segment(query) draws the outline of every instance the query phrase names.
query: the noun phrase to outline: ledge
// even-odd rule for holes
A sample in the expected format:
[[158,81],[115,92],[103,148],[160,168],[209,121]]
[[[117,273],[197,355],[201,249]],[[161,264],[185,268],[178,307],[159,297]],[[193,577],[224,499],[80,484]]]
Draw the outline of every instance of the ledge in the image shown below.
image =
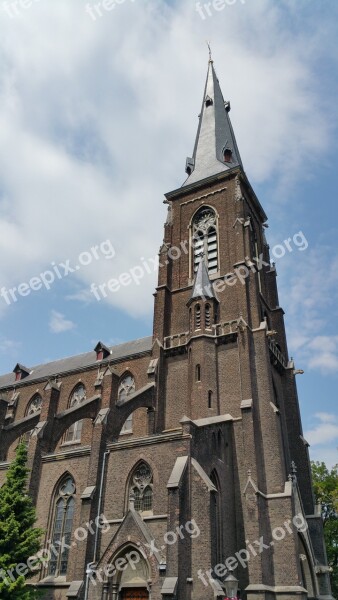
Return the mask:
[[108,443],[107,448],[112,451],[117,450],[122,450],[128,448],[135,447],[139,447],[157,444],[161,443],[165,443],[177,441],[185,439],[190,440],[191,436],[188,434],[183,434],[182,430],[171,433],[167,433],[150,436],[143,438],[137,438]]
[[83,456],[88,456],[91,454],[91,450],[90,446],[86,446],[79,448],[51,454],[48,454],[42,457],[42,463],[51,462],[58,460],[73,458]]
[[262,592],[268,591],[276,593],[296,593],[298,594],[303,593],[307,593],[307,590],[301,586],[270,586],[262,584],[251,584],[245,588],[245,591],[249,591]]

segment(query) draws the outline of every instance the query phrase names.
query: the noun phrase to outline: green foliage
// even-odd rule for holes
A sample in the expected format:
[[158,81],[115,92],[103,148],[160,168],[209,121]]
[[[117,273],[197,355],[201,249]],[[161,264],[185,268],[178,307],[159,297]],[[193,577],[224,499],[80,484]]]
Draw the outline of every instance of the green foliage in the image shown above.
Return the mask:
[[[26,565],[28,559],[39,551],[42,531],[34,526],[36,521],[36,513],[31,499],[27,493],[27,484],[28,470],[26,466],[27,458],[27,449],[23,442],[17,447],[16,455],[7,472],[6,480],[0,490],[0,600],[32,600],[41,596],[30,586],[25,586],[26,579],[33,576],[32,571],[22,576],[14,569],[20,564]],[[12,569],[13,574],[12,579],[7,572]]]
[[332,592],[334,597],[338,597],[338,464],[329,471],[324,462],[311,462],[314,491],[316,502],[321,505],[324,529],[324,533],[328,559],[328,563],[332,570],[331,578]]

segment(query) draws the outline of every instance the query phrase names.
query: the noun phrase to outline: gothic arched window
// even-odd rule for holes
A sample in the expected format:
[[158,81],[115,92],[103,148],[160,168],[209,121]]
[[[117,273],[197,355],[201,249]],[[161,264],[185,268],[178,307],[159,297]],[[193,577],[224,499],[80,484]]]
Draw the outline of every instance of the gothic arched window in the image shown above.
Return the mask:
[[[123,402],[127,400],[130,395],[134,393],[136,388],[135,383],[134,377],[130,374],[126,374],[121,380],[118,390],[118,401]],[[121,433],[132,433],[132,413],[127,418],[122,428]]]
[[152,510],[153,490],[153,477],[152,472],[148,464],[143,461],[137,465],[130,478],[129,493],[129,497],[134,498],[134,507],[136,511],[143,512]]
[[60,553],[52,552],[48,568],[48,574],[55,577],[67,574],[67,570],[69,555],[69,548],[71,541],[72,528],[75,504],[75,499],[74,497],[76,492],[75,483],[72,477],[68,476],[59,485],[55,495],[52,527],[51,536],[52,547],[56,548],[60,548]]
[[[72,424],[66,432],[64,438],[63,443],[77,443],[81,441],[81,436],[83,423],[83,419]],[[69,408],[73,408],[79,406],[86,398],[86,390],[83,384],[78,384],[74,390],[71,396],[69,404]]]
[[42,400],[41,396],[37,392],[30,401],[27,407],[25,416],[30,416],[40,411],[42,406]]
[[192,225],[193,257],[193,272],[195,273],[197,270],[202,257],[205,257],[209,275],[218,272],[218,253],[217,230],[217,219],[215,211],[209,207],[202,207],[196,214],[193,219]]
[[[26,409],[25,416],[31,416],[41,411],[42,403],[42,397],[37,392],[30,401]],[[28,444],[33,430],[31,430],[22,435],[22,436],[19,441],[23,441],[27,444]]]

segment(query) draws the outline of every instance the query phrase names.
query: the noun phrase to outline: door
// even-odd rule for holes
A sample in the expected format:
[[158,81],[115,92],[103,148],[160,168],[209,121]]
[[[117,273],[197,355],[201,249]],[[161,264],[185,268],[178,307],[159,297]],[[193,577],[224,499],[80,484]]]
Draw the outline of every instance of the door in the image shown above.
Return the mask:
[[122,599],[125,600],[148,600],[148,591],[144,588],[131,588],[127,589],[122,590]]

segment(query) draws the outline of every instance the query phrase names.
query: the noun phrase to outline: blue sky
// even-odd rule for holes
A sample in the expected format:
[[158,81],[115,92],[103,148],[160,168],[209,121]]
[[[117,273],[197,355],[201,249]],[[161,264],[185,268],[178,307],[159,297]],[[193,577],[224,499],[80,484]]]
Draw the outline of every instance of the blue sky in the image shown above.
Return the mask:
[[[313,0],[240,0],[224,2],[224,9],[207,14],[203,1],[198,12],[195,1],[127,0],[98,17],[97,2],[32,0],[32,6],[15,12],[13,2],[0,3],[0,287],[15,287],[62,263],[79,264],[79,256],[98,245],[98,258],[44,289],[34,291],[9,305],[0,297],[0,372],[10,372],[18,361],[28,366],[92,349],[99,339],[110,345],[152,333],[152,295],[157,276],[153,273],[98,302],[90,291],[90,284],[104,282],[155,256],[161,244],[166,212],[162,194],[183,184],[185,157],[191,155],[207,67],[206,40],[211,40],[215,66],[225,97],[231,99],[231,116],[246,172],[269,217],[268,239],[272,248],[302,230],[309,244],[303,253],[296,248],[277,261],[280,303],[285,310],[290,354],[305,374],[297,377],[305,435],[311,444],[311,456],[332,465],[338,461],[337,373],[338,367],[337,132],[337,30],[338,4],[333,0],[321,4]],[[108,258],[100,249],[102,242],[114,246],[114,258]]]

